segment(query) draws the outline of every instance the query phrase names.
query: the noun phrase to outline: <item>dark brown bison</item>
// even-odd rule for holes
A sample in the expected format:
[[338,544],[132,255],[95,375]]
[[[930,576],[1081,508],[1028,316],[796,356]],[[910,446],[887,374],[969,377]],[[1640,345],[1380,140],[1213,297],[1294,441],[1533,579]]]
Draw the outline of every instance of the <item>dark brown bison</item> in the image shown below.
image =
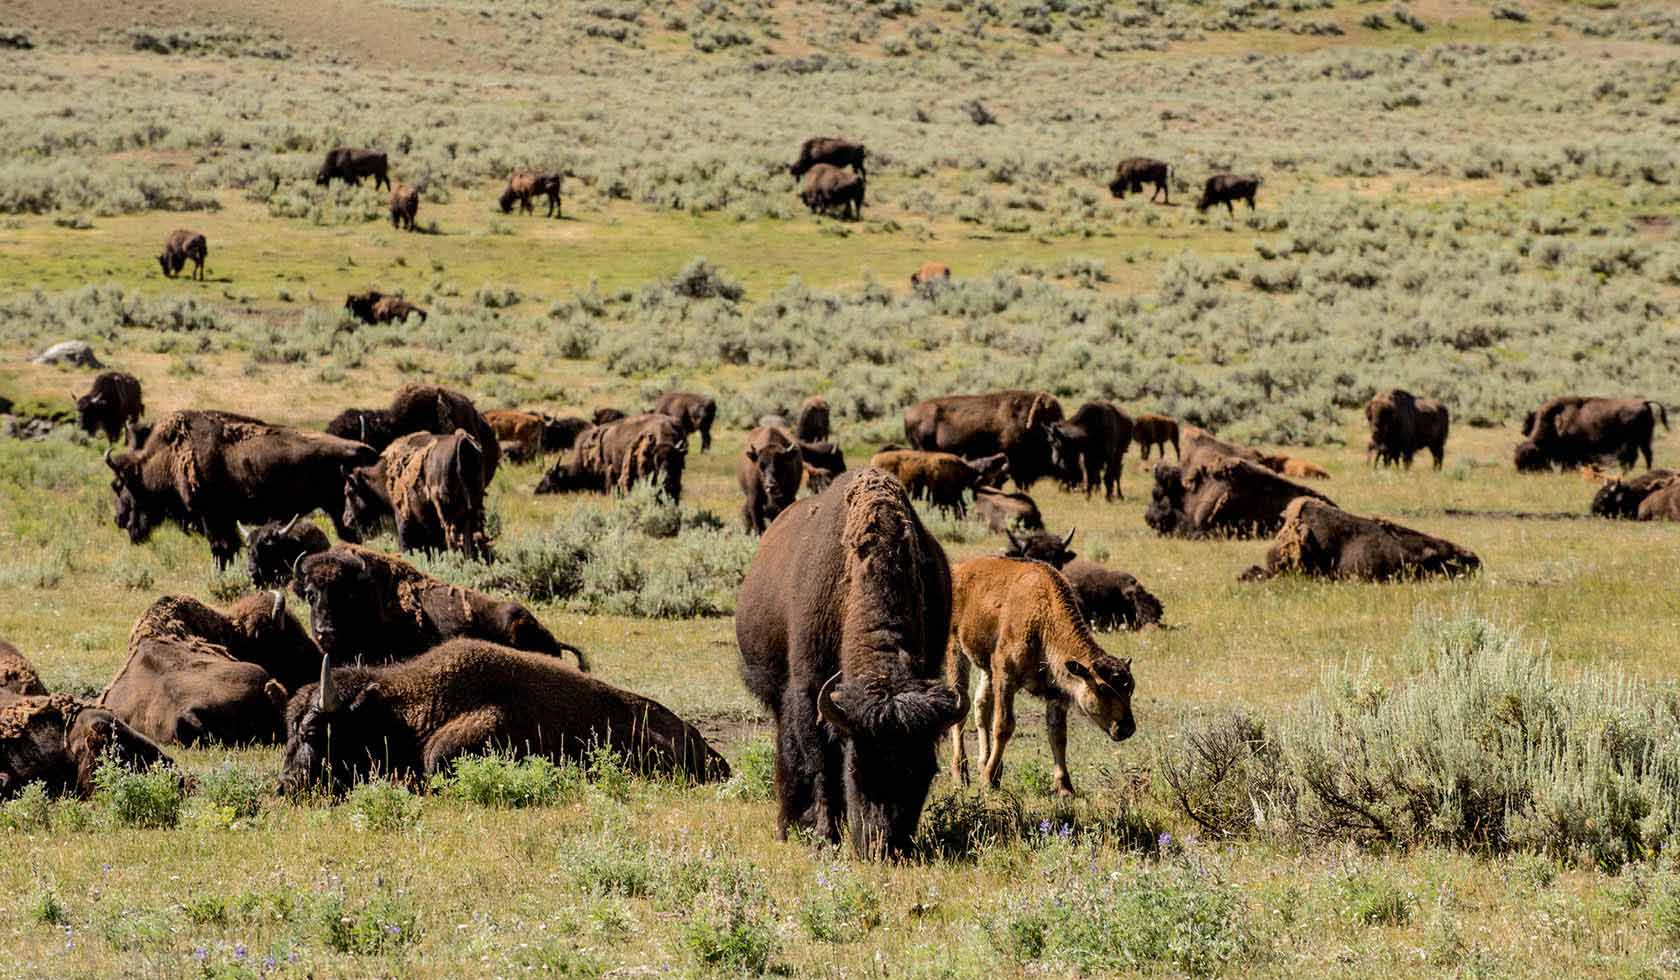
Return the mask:
[[283,737],[282,720],[287,694],[310,681],[318,667],[322,652],[285,608],[283,592],[248,595],[223,613],[187,596],[166,596],[153,603],[136,622],[129,639],[127,661],[99,696],[98,704],[156,743],[191,746],[208,740],[228,744],[279,742]]
[[471,559],[489,559],[485,530],[483,449],[476,439],[459,429],[447,437],[419,431],[399,438],[383,451],[378,463],[353,470],[345,477],[343,524],[357,535],[346,539],[354,541],[371,532],[387,517],[394,521],[399,551],[455,551]]
[[212,411],[184,411],[171,414],[159,422],[141,449],[105,457],[114,476],[111,486],[116,499],[116,522],[136,545],[146,541],[157,524],[172,519],[187,533],[202,533],[208,540],[217,565],[225,568],[242,545],[239,523],[258,524],[324,509],[342,537],[347,531],[340,521],[343,481],[348,470],[375,462],[378,454],[367,445],[332,436],[275,426],[247,417]]
[[544,416],[543,422],[542,447],[543,452],[562,452],[572,448],[582,433],[594,425],[591,421],[577,416],[568,416],[556,417]]
[[49,794],[88,797],[94,792],[94,776],[103,759],[109,758],[126,767],[137,770],[158,766],[173,767],[173,762],[159,746],[118,719],[109,711],[66,694],[20,695],[0,689],[0,799],[11,798],[31,783],[41,782]]
[[242,532],[247,553],[249,570],[252,582],[257,588],[280,588],[290,582],[298,557],[327,550],[331,544],[325,533],[314,523],[302,520],[302,515],[296,515],[288,522],[271,521],[247,533]]
[[976,489],[974,514],[995,533],[1004,533],[1014,528],[1030,531],[1043,529],[1044,524],[1038,508],[1030,496],[1021,492],[1006,492],[998,488],[981,487]]
[[596,427],[619,421],[629,417],[624,411],[611,407],[597,407],[592,414],[592,422]]
[[794,430],[796,438],[802,443],[813,443],[829,440],[831,436],[829,403],[821,396],[810,396],[802,403],[798,412]]
[[1246,200],[1252,212],[1255,208],[1257,191],[1262,181],[1257,177],[1223,174],[1209,177],[1204,186],[1204,190],[1196,208],[1199,212],[1220,204],[1227,206],[1228,212],[1234,218],[1234,202]]
[[517,171],[509,176],[508,183],[499,200],[499,205],[503,213],[511,213],[514,204],[518,203],[525,214],[533,214],[532,198],[538,196],[545,197],[547,201],[546,217],[561,218],[562,173],[538,173],[527,171]]
[[1114,179],[1108,185],[1111,195],[1117,198],[1124,198],[1128,192],[1141,194],[1146,184],[1154,184],[1154,189],[1149,200],[1153,203],[1158,195],[1163,203],[1171,205],[1168,186],[1169,174],[1168,165],[1162,161],[1146,158],[1128,158],[1117,163]]
[[316,176],[316,185],[325,186],[334,178],[352,185],[359,185],[361,178],[373,176],[376,189],[381,186],[390,189],[387,155],[382,151],[340,147],[329,150]]
[[1570,469],[1614,456],[1624,470],[1633,468],[1642,452],[1648,470],[1653,466],[1652,439],[1657,419],[1668,429],[1666,409],[1661,403],[1645,399],[1612,399],[1599,397],[1561,396],[1549,400],[1526,416],[1522,432],[1546,464]]
[[659,413],[649,413],[590,428],[581,435],[569,455],[548,470],[536,488],[538,494],[574,492],[628,493],[637,482],[654,480],[666,498],[674,502],[680,500],[683,473],[686,463],[686,437],[678,423],[669,416]]
[[621,758],[629,769],[646,774],[679,774],[699,782],[722,781],[731,774],[727,763],[695,729],[660,704],[543,657],[480,640],[452,639],[407,662],[375,667],[333,667],[323,658],[319,681],[294,693],[286,710],[287,739],[280,781],[283,791],[296,792],[318,784],[341,791],[377,772],[409,781],[447,773],[458,758],[492,752],[578,762],[602,746]]
[[843,453],[838,443],[831,441],[811,442],[799,441],[804,470],[805,484],[811,495],[821,494],[841,474],[848,470]]
[[345,307],[357,320],[370,325],[394,322],[405,323],[411,315],[418,315],[423,323],[428,319],[428,312],[400,297],[375,290],[368,290],[361,293],[347,295]]
[[1595,495],[1591,504],[1591,513],[1597,516],[1632,520],[1639,517],[1640,509],[1647,498],[1677,481],[1677,475],[1674,471],[1663,469],[1650,469],[1644,473],[1624,480],[1612,478],[1605,481]]
[[1529,473],[1549,472],[1552,468],[1552,463],[1539,449],[1532,440],[1524,439],[1513,448],[1513,464],[1518,472]]
[[488,487],[493,479],[501,458],[500,445],[494,429],[469,398],[459,392],[434,385],[408,384],[396,390],[389,407],[381,411],[352,409],[342,414],[329,425],[329,434],[345,430],[356,432],[366,431],[370,437],[377,436],[377,448],[382,450],[398,437],[412,433],[427,432],[437,435],[449,435],[460,429],[476,440],[480,448],[484,474],[483,484]]
[[45,695],[47,691],[34,667],[15,646],[0,639],[0,690],[20,695]]
[[1477,555],[1448,541],[1380,519],[1350,514],[1325,501],[1311,498],[1297,498],[1286,509],[1283,523],[1266,555],[1264,566],[1253,566],[1241,577],[1245,580],[1260,580],[1291,572],[1314,577],[1382,582],[1436,576],[1457,577],[1475,572],[1481,566]]
[[144,411],[141,384],[135,376],[117,371],[107,371],[96,376],[89,391],[75,398],[75,402],[80,428],[90,436],[103,432],[110,443],[118,441],[129,423],[138,423]]
[[1008,459],[1010,477],[1021,490],[1029,490],[1034,482],[1052,472],[1048,433],[1050,425],[1064,418],[1060,403],[1047,393],[1022,390],[1008,390],[985,394],[946,396],[917,403],[904,410],[905,433],[912,449],[948,452],[971,459],[1002,452]]
[[853,167],[860,177],[866,174],[866,147],[862,144],[843,139],[830,137],[809,138],[801,145],[798,160],[788,168],[790,175],[799,178],[818,165],[827,165],[837,168]]
[[930,290],[937,285],[948,283],[951,277],[951,269],[944,263],[930,260],[922,264],[916,272],[911,275],[910,282],[913,289],[918,290]]
[[1449,412],[1445,405],[1434,399],[1416,397],[1404,390],[1396,388],[1376,395],[1366,405],[1365,412],[1371,431],[1367,457],[1374,464],[1391,465],[1402,462],[1409,469],[1417,452],[1427,448],[1433,457],[1434,469],[1440,469],[1444,459],[1444,449],[1450,426]]
[[741,512],[744,528],[749,533],[762,536],[766,527],[797,498],[803,474],[803,456],[799,445],[785,429],[774,427],[758,427],[750,432],[737,467],[738,484],[744,496]]
[[205,266],[208,251],[206,238],[203,234],[185,229],[176,229],[167,236],[163,251],[157,257],[165,277],[173,278],[178,275],[189,258],[194,263],[193,279],[204,280],[206,273]]
[[1304,496],[1330,502],[1327,497],[1286,479],[1246,459],[1205,451],[1187,454],[1182,464],[1175,466],[1157,464],[1151,502],[1145,516],[1146,523],[1160,534],[1190,537],[1248,537],[1274,534],[1283,522],[1285,510],[1295,498]]
[[685,434],[698,432],[701,437],[701,452],[709,451],[711,443],[711,427],[716,417],[717,409],[715,401],[712,397],[703,394],[680,392],[667,392],[657,399],[652,411],[669,416],[679,423]]
[[351,408],[343,411],[328,423],[325,430],[327,434],[354,441],[360,441],[381,452],[398,434],[391,431],[390,421],[384,410]]
[[391,221],[395,228],[415,231],[415,220],[419,208],[420,196],[418,189],[399,183],[392,189],[389,207]]
[[1637,516],[1640,521],[1666,521],[1675,522],[1680,521],[1680,479],[1671,482],[1649,495],[1640,503]]
[[1164,610],[1160,600],[1142,586],[1134,576],[1079,557],[1070,547],[1075,532],[1071,529],[1063,539],[1041,530],[1035,533],[1008,536],[1009,545],[1002,557],[1041,561],[1061,571],[1073,589],[1082,611],[1094,630],[1139,630],[1160,624]]
[[929,500],[934,506],[953,512],[959,519],[967,514],[965,496],[975,494],[981,486],[999,486],[1007,476],[1007,459],[1002,452],[970,461],[951,453],[914,450],[884,450],[872,456],[869,465],[889,473],[899,480],[913,498]]
[[861,174],[824,164],[817,164],[805,176],[799,196],[811,212],[826,215],[838,209],[842,218],[855,220],[860,219],[865,200],[866,180]]
[[1132,420],[1123,412],[1109,402],[1090,402],[1083,405],[1067,420],[1052,423],[1049,428],[1051,463],[1066,485],[1079,484],[1088,498],[1099,482],[1105,492],[1105,499],[1123,498],[1121,483],[1124,456],[1129,449],[1132,436]]
[[1141,458],[1148,460],[1153,449],[1158,449],[1163,460],[1166,445],[1171,445],[1175,453],[1175,458],[1181,459],[1179,426],[1178,421],[1168,416],[1152,413],[1143,413],[1134,417],[1132,434],[1135,444],[1139,445]]
[[779,835],[797,827],[836,843],[845,824],[856,852],[870,857],[909,849],[936,767],[935,746],[948,727],[967,713],[963,694],[940,681],[951,608],[951,579],[944,553],[919,521],[901,484],[879,470],[869,469],[845,473],[822,495],[797,503],[766,531],[741,589],[735,620],[744,683],[775,720]]
[[310,605],[312,633],[324,652],[347,664],[359,658],[373,663],[409,659],[452,637],[469,637],[556,657],[569,653],[577,658],[580,669],[588,669],[583,652],[556,639],[527,609],[517,603],[501,600],[427,576],[398,557],[342,543],[329,551],[303,558],[291,588]]

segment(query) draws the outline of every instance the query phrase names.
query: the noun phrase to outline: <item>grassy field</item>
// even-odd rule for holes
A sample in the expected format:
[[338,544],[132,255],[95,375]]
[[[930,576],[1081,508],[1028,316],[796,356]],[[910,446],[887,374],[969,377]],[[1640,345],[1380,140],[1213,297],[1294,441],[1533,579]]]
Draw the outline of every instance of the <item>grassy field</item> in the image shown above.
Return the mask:
[[[186,799],[145,778],[116,779],[90,804],[17,800],[0,807],[0,976],[776,975],[854,977],[1143,974],[1657,976],[1680,967],[1680,766],[1673,767],[1680,540],[1669,526],[1588,519],[1592,485],[1572,474],[1517,478],[1508,461],[1523,410],[1562,390],[1680,400],[1676,20],[1667,7],[1560,2],[932,3],[399,0],[367,5],[318,0],[260,10],[220,0],[128,9],[23,0],[0,14],[32,47],[0,53],[0,395],[28,414],[61,411],[94,373],[28,363],[47,344],[76,337],[144,382],[149,413],[215,406],[309,427],[417,379],[459,387],[484,407],[637,407],[670,387],[717,393],[721,434],[709,455],[690,453],[681,534],[650,537],[638,501],[533,496],[542,464],[503,467],[489,500],[504,560],[489,570],[438,559],[434,573],[521,596],[608,679],[658,699],[714,737],[738,772],[727,787],[699,789],[631,779],[607,764],[556,773],[485,766],[422,794],[374,783],[345,801],[272,799],[277,749],[178,751],[199,785]],[[1134,454],[1115,504],[1038,487],[1050,528],[1077,527],[1076,550],[1134,574],[1165,603],[1167,629],[1099,637],[1110,653],[1135,659],[1139,734],[1117,747],[1081,721],[1070,726],[1075,803],[1054,800],[1040,710],[1026,701],[1000,794],[934,784],[921,859],[883,867],[773,833],[766,718],[739,683],[730,610],[753,543],[736,532],[735,460],[752,419],[823,392],[853,465],[900,432],[902,406],[933,394],[1019,384],[1176,414],[1254,444],[1291,446],[1332,473],[1323,490],[1347,509],[1394,518],[1477,551],[1484,572],[1466,581],[1388,585],[1236,581],[1267,543],[1163,541],[1142,523],[1150,477]],[[160,594],[226,601],[249,586],[241,573],[215,574],[203,541],[166,528],[137,548],[113,525],[102,447],[62,429],[45,441],[0,440],[0,635],[31,656],[52,689],[95,694],[120,666],[132,622]],[[1305,788],[1323,745],[1402,759],[1383,792],[1404,796],[1450,772],[1467,774],[1442,805],[1389,837],[1331,825]],[[1456,423],[1443,471],[1369,471],[1359,404],[1395,382],[1448,400]],[[815,132],[855,134],[871,146],[869,206],[856,224],[805,215],[782,168]],[[419,235],[391,230],[380,191],[313,187],[319,153],[339,141],[388,147],[397,179],[425,184]],[[1546,724],[1545,704],[1569,733],[1567,759],[1501,797],[1508,837],[1457,834],[1452,815]],[[1198,777],[1199,811],[1238,801],[1216,830],[1191,817],[1174,781],[1198,740],[1237,715],[1263,723],[1231,783]],[[568,169],[563,220],[501,215],[492,204],[509,169]],[[1115,159],[1140,152],[1173,161],[1174,205],[1111,200],[1104,186]],[[339,330],[344,292],[396,288],[433,312],[428,324]],[[171,227],[208,234],[210,281],[165,281],[152,258]],[[1266,177],[1257,211],[1196,213],[1199,180],[1225,168]],[[522,568],[578,541],[591,552],[575,594],[532,598]],[[971,524],[932,519],[953,561],[1000,550],[1003,540]],[[905,278],[929,257],[956,270],[951,289],[919,298]],[[1501,685],[1448,671],[1462,635]],[[527,787],[535,806],[492,806],[490,788]],[[1674,463],[1680,435],[1659,430],[1658,465]],[[1460,724],[1429,738],[1432,699]],[[970,121],[978,99],[999,124]]]

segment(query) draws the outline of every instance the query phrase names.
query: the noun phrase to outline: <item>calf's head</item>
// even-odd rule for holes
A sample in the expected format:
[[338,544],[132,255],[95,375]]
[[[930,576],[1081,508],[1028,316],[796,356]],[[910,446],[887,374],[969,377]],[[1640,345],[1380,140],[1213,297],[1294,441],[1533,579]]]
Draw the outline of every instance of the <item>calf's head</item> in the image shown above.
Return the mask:
[[1095,656],[1090,663],[1071,659],[1063,665],[1071,679],[1067,692],[1079,710],[1114,741],[1122,741],[1134,734],[1136,726],[1131,707],[1131,700],[1134,687],[1130,659],[1119,659],[1106,655]]

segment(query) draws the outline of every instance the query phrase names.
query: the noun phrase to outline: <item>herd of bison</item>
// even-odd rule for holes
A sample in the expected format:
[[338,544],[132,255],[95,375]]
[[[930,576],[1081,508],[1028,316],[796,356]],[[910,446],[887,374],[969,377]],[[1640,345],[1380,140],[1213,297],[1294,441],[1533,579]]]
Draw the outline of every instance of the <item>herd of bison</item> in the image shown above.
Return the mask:
[[[95,699],[48,692],[23,654],[0,641],[0,799],[40,781],[53,793],[89,794],[100,759],[170,766],[166,747],[211,742],[282,744],[281,790],[339,789],[377,773],[406,779],[447,771],[458,757],[491,751],[574,759],[603,745],[637,771],[706,781],[727,778],[730,767],[695,727],[654,702],[592,676],[586,653],[556,637],[527,607],[442,581],[361,541],[393,527],[399,553],[449,551],[493,563],[484,497],[502,460],[552,459],[533,492],[625,494],[639,482],[678,502],[692,436],[709,452],[718,405],[703,393],[668,392],[642,413],[600,408],[588,419],[528,411],[480,411],[464,394],[434,385],[404,385],[383,408],[347,408],[317,433],[218,410],[181,410],[147,423],[138,379],[105,371],[75,403],[83,429],[127,447],[106,449],[117,524],[139,546],[165,521],[206,539],[215,564],[226,567],[243,549],[257,591],[219,610],[185,595],[158,598],[132,628],[125,665]],[[778,825],[884,857],[910,849],[947,734],[952,777],[968,782],[964,724],[973,711],[982,780],[997,786],[1020,692],[1043,701],[1058,793],[1072,795],[1065,739],[1070,705],[1116,742],[1134,734],[1132,662],[1105,653],[1093,630],[1152,628],[1163,606],[1134,576],[1076,555],[1073,534],[1048,531],[1030,492],[1041,480],[1106,500],[1121,496],[1122,465],[1134,442],[1145,460],[1156,453],[1146,524],[1159,534],[1196,538],[1272,538],[1244,581],[1288,574],[1377,582],[1475,573],[1479,557],[1450,541],[1343,508],[1302,481],[1329,476],[1309,461],[1233,444],[1195,426],[1093,400],[1070,414],[1047,392],[1012,390],[932,398],[904,410],[904,445],[883,446],[862,468],[848,468],[822,397],[757,421],[737,461],[741,526],[760,540],[738,595],[735,623],[743,683],[774,718]],[[1680,520],[1680,474],[1652,468],[1652,434],[1667,412],[1657,401],[1562,396],[1529,413],[1513,457],[1517,469],[1584,468],[1602,483],[1590,508],[1604,517]],[[1395,388],[1368,402],[1370,464],[1407,466],[1425,450],[1440,469],[1451,427],[1446,405]],[[866,154],[855,142],[811,140],[793,169],[813,210],[862,207]],[[1006,551],[952,565],[912,504],[915,499],[1006,535]],[[383,153],[334,150],[318,178],[389,180]],[[1166,165],[1129,159],[1111,185],[1117,196],[1152,183],[1167,196]],[[516,175],[501,205],[549,192],[557,215],[559,176]],[[161,261],[170,274],[206,255],[202,236],[175,235]],[[1203,201],[1253,200],[1256,180],[1214,177]],[[406,317],[398,297],[352,296],[356,315]],[[1612,459],[1629,471],[1643,454],[1644,475],[1612,479],[1596,467]],[[933,263],[912,278],[917,288],[950,274]],[[324,511],[337,543],[308,515]]]

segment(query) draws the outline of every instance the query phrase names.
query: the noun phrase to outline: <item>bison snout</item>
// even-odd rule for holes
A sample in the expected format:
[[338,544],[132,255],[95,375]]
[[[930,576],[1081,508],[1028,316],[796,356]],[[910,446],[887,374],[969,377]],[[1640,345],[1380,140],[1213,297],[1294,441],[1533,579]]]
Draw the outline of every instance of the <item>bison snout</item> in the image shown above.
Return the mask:
[[1135,734],[1136,726],[1134,720],[1129,717],[1113,723],[1109,726],[1108,733],[1111,740],[1118,742],[1123,741]]

